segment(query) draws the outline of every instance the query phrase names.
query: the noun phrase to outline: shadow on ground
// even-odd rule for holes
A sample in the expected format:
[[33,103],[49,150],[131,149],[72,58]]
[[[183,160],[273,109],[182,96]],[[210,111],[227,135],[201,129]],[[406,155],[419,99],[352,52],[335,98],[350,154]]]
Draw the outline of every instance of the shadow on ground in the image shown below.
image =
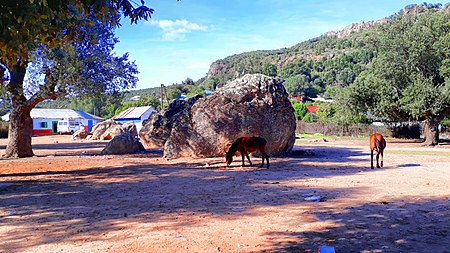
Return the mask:
[[449,221],[450,213],[447,200],[431,200],[416,202],[407,201],[399,199],[393,202],[369,203],[359,206],[350,207],[345,210],[336,212],[324,210],[315,214],[320,221],[329,221],[339,225],[318,231],[313,231],[298,233],[270,233],[266,235],[274,238],[287,237],[292,241],[285,243],[274,243],[272,252],[317,252],[318,246],[333,246],[337,252],[448,252],[450,227]]
[[[203,162],[166,164],[153,164],[145,161],[145,155],[137,155],[138,161],[134,165],[114,167],[94,167],[82,170],[0,174],[0,179],[8,178],[6,187],[0,188],[0,217],[2,226],[8,227],[15,232],[2,235],[0,246],[9,252],[22,251],[43,244],[66,240],[82,240],[93,233],[100,234],[121,229],[122,224],[130,222],[151,223],[181,212],[211,214],[237,219],[253,213],[245,211],[257,207],[280,206],[305,202],[304,197],[314,192],[319,192],[323,199],[328,201],[351,193],[359,188],[323,189],[303,186],[301,183],[318,177],[343,175],[357,173],[367,168],[355,167],[348,165],[367,159],[366,154],[349,148],[334,148],[317,146],[308,148],[306,153],[285,159],[272,159],[270,169],[248,168],[239,168],[240,161],[236,160],[234,166],[228,169],[221,169],[222,159],[212,159],[210,165]],[[370,237],[380,232],[384,227],[403,222],[415,222],[413,217],[391,217],[390,208],[402,208],[394,206],[374,203],[369,205],[379,205],[379,212],[373,216],[364,211],[366,206],[350,208],[347,213],[330,213],[325,211],[315,214],[321,219],[330,219],[343,226],[329,231],[315,231],[299,235],[291,234],[283,235],[299,238],[296,242],[273,246],[281,251],[295,252],[323,243],[333,243],[349,250],[353,240],[365,240],[370,242]],[[390,247],[401,245],[396,238],[408,240],[404,231],[405,238],[398,237],[395,227],[392,227],[387,245],[372,245],[373,250],[383,246]],[[166,227],[192,226],[197,224],[187,221],[183,223],[177,222],[169,222]],[[430,219],[440,219],[444,213],[438,208],[439,212],[431,214]],[[299,182],[299,186],[291,186],[284,183],[294,181]],[[445,227],[438,227],[437,233],[446,233]],[[325,165],[315,166],[315,161],[325,161]],[[421,203],[403,203],[407,205],[417,205],[419,211]],[[149,151],[157,155],[163,155],[158,151]],[[326,169],[326,173],[314,173]],[[49,148],[46,146],[38,146],[34,148]],[[355,252],[342,250],[337,252]],[[328,166],[326,162],[334,163]]]

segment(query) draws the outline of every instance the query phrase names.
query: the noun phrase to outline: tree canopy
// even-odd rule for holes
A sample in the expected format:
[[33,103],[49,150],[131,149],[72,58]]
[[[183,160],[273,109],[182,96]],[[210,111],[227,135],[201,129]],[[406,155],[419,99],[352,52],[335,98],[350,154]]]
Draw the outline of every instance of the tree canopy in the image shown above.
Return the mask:
[[446,10],[442,10],[436,6],[427,7],[421,5],[419,15],[411,15],[407,12],[401,13],[386,24],[375,30],[369,39],[369,44],[377,54],[370,67],[359,75],[354,84],[348,88],[347,108],[351,108],[355,111],[367,111],[370,116],[386,120],[425,120],[426,143],[434,145],[438,140],[438,124],[446,116],[450,115],[450,13]]
[[[122,15],[130,19],[133,24],[141,19],[148,19],[154,11],[141,0],[142,6],[135,6],[130,1],[124,0],[95,1],[89,0],[70,1],[66,0],[17,0],[17,1],[0,1],[0,62],[4,67],[0,68],[1,84],[10,97],[12,106],[9,125],[9,141],[5,156],[27,157],[33,155],[31,145],[32,123],[30,112],[37,104],[47,99],[55,99],[59,96],[67,94],[97,94],[101,92],[113,93],[118,90],[133,86],[136,81],[136,76],[137,71],[134,63],[129,63],[126,55],[119,57],[111,56],[111,51],[116,41],[109,32],[119,25]],[[24,80],[30,61],[46,77],[31,88],[24,86]]]

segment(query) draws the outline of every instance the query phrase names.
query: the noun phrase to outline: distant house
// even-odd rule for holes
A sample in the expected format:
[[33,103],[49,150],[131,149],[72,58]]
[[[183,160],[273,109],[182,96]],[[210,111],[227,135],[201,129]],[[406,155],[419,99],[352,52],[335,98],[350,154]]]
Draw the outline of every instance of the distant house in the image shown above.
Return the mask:
[[130,101],[139,101],[141,97],[139,96],[134,96],[130,98]]
[[[33,108],[30,114],[33,121],[33,126],[32,135],[47,135],[56,134],[58,129],[58,121],[65,120],[75,120],[83,125],[86,130],[90,131],[94,125],[104,120],[103,118],[84,112],[80,110],[64,109],[55,109]],[[9,121],[9,113],[1,117],[3,121]]]
[[123,123],[130,122],[134,122],[137,128],[138,132],[142,127],[143,121],[149,118],[152,114],[157,112],[153,107],[149,106],[145,106],[141,107],[135,107],[129,108],[117,115],[112,118],[114,121]]

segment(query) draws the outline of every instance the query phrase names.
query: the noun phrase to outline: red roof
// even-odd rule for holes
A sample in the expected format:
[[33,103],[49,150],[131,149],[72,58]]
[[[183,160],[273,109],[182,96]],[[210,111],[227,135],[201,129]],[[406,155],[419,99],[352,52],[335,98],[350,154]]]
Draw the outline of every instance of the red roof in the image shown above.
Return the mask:
[[317,111],[317,107],[319,106],[307,106],[308,112],[311,113],[316,113]]

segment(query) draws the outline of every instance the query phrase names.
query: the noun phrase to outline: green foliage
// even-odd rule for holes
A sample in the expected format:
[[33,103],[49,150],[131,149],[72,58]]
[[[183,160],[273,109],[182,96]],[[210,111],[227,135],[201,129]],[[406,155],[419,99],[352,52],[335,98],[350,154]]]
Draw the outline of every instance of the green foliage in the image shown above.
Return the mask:
[[323,95],[323,98],[326,99],[333,99],[336,93],[336,89],[338,88],[330,87],[326,87],[326,89]]
[[364,105],[360,103],[359,92],[354,90],[355,85],[352,87],[338,88],[334,89],[335,95],[334,97],[335,101],[333,106],[336,110],[332,120],[334,122],[341,125],[345,125],[357,123],[366,123],[367,121],[366,116],[363,112]]
[[316,120],[313,114],[308,112],[303,118],[302,121],[307,122],[315,122]]
[[445,127],[450,127],[450,117],[448,117],[444,118],[441,122],[441,125]]
[[307,113],[308,112],[307,107],[305,104],[301,103],[295,102],[292,103],[292,104],[294,111],[294,115],[297,121],[298,120],[302,120]]
[[190,78],[186,78],[185,81],[182,82],[183,85],[195,85],[194,81],[192,81],[194,80]]
[[277,75],[277,68],[274,64],[268,63],[266,63],[263,68],[263,74],[268,75],[266,76],[276,77]]
[[316,113],[316,117],[317,117],[319,122],[328,123],[334,121],[332,120],[336,112],[336,110],[333,105],[332,103],[322,103],[318,105],[318,109]]
[[148,19],[154,10],[144,5],[136,7],[128,1],[121,1],[117,0],[107,1],[93,1],[89,0],[69,1],[25,0],[17,0],[13,1],[1,1],[0,4],[0,46],[0,62],[4,63],[11,72],[18,60],[24,63],[29,60],[29,53],[35,51],[37,45],[42,45],[51,48],[64,46],[67,42],[78,41],[82,41],[86,36],[83,27],[93,27],[97,25],[96,21],[106,24],[112,28],[118,25],[120,20],[120,14],[130,18],[132,23],[140,19]]
[[440,118],[450,114],[450,85],[447,74],[448,62],[450,55],[448,44],[450,37],[450,13],[443,10],[429,9],[425,8],[420,15],[411,15],[407,13],[402,13],[372,34],[370,39],[372,47],[377,51],[376,56],[370,68],[359,75],[353,86],[348,89],[347,104],[361,112],[368,111],[370,117],[394,120]]
[[196,95],[203,95],[205,90],[204,87],[200,86],[192,85],[185,85],[186,90],[185,93],[188,97],[192,97]]
[[284,86],[289,95],[294,96],[307,96],[312,95],[310,94],[314,92],[312,85],[311,87],[310,81],[308,76],[303,74],[299,74],[289,78],[284,82]]
[[213,77],[207,79],[202,85],[205,89],[214,90],[217,88],[218,84],[220,84],[220,79],[217,77],[213,76]]
[[167,95],[169,100],[175,99],[181,96],[182,95],[182,91],[178,88],[173,86],[167,89]]

